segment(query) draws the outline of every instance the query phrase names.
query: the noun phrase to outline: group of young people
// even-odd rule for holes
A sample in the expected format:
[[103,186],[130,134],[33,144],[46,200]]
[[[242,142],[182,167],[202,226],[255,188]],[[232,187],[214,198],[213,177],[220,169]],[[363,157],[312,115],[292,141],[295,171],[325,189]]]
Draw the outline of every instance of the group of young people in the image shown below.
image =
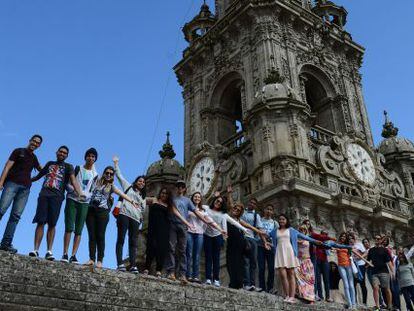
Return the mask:
[[[246,206],[232,200],[232,187],[227,185],[226,196],[216,191],[210,205],[204,204],[201,192],[192,193],[190,199],[186,195],[187,188],[184,180],[177,181],[175,190],[165,187],[161,188],[156,198],[150,198],[146,196],[145,176],[138,176],[132,183],[125,179],[121,172],[118,157],[113,158],[114,165],[106,167],[100,176],[94,166],[99,154],[93,147],[85,151],[85,164],[74,167],[66,162],[69,152],[68,146],[61,146],[56,153],[56,159],[41,166],[34,152],[42,143],[41,135],[34,135],[26,148],[15,149],[10,156],[0,177],[0,220],[11,205],[11,212],[0,246],[0,250],[17,253],[12,243],[16,227],[23,212],[29,196],[31,183],[44,177],[33,222],[36,226],[33,251],[28,254],[37,258],[47,224],[46,240],[47,244],[46,260],[55,260],[52,252],[56,226],[66,192],[64,248],[62,261],[78,263],[76,256],[80,244],[83,228],[86,222],[89,239],[89,259],[86,264],[102,268],[105,251],[105,240],[106,228],[112,213],[117,221],[116,259],[118,271],[127,271],[123,257],[125,238],[128,232],[129,272],[138,273],[137,261],[138,237],[144,222],[144,213],[148,213],[145,268],[141,272],[145,274],[154,273],[160,278],[165,270],[168,279],[178,279],[182,282],[200,282],[200,259],[203,249],[205,257],[205,284],[220,286],[220,256],[222,248],[226,245],[226,264],[230,280],[229,287],[254,291],[275,292],[275,270],[286,302],[295,303],[298,297],[310,303],[323,298],[323,287],[326,301],[332,301],[331,295],[337,288],[342,278],[347,305],[351,309],[356,307],[356,285],[361,284],[364,305],[367,300],[366,275],[372,286],[376,309],[382,303],[399,308],[400,292],[404,295],[408,309],[413,311],[414,299],[414,271],[410,259],[414,251],[414,245],[408,252],[401,249],[395,252],[386,245],[387,237],[375,236],[375,247],[370,247],[367,238],[360,244],[352,233],[341,233],[337,240],[323,231],[319,234],[313,230],[309,220],[305,220],[297,230],[292,227],[288,217],[282,213],[275,221],[275,208],[270,204],[263,207],[263,215],[259,215],[258,200],[250,198]],[[336,262],[329,262],[329,252],[337,255]],[[121,190],[114,185],[115,177],[119,180]],[[112,194],[119,196],[118,202],[114,204]],[[33,168],[39,172],[35,177],[31,176]],[[68,252],[73,233],[72,251]]]

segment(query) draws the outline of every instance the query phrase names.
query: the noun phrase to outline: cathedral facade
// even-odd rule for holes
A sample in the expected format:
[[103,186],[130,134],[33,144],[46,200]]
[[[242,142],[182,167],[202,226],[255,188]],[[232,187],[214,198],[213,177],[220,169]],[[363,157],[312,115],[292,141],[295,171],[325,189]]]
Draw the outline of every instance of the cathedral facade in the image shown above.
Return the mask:
[[276,208],[276,213],[287,213],[295,225],[308,217],[316,228],[328,230],[334,236],[345,230],[352,230],[362,237],[371,237],[376,233],[386,233],[398,244],[403,244],[412,239],[413,226],[414,172],[414,147],[412,142],[398,136],[398,130],[386,116],[383,134],[384,139],[377,148],[374,144],[363,96],[360,70],[365,49],[355,42],[345,28],[347,17],[346,9],[330,1],[283,0],[215,0],[215,15],[205,3],[196,17],[184,26],[183,31],[189,46],[183,53],[183,58],[174,68],[183,92],[185,111],[185,136],[184,167],[191,192],[200,191],[208,200],[216,190],[224,191],[229,183],[234,186],[234,200],[243,201],[255,196],[262,204],[272,203]]

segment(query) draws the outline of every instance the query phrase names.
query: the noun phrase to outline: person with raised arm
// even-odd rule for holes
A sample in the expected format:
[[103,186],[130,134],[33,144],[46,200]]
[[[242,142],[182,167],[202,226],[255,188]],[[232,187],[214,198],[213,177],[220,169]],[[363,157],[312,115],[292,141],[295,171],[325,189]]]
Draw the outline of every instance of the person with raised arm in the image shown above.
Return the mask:
[[153,202],[146,198],[145,176],[138,176],[133,183],[128,182],[122,174],[119,165],[119,158],[115,155],[113,158],[116,176],[122,188],[123,192],[131,198],[137,204],[134,205],[127,201],[120,198],[120,205],[119,214],[117,217],[117,226],[118,230],[116,246],[117,266],[118,271],[126,271],[126,268],[123,262],[123,249],[126,233],[128,233],[130,272],[137,274],[138,273],[138,269],[136,265],[136,260],[138,245],[138,239],[139,229],[142,223],[145,209],[148,201],[148,203]]
[[174,214],[177,218],[180,221],[188,228],[192,228],[192,226],[180,213],[175,206],[174,201],[174,197],[171,190],[168,188],[164,187],[160,189],[157,199],[149,206],[148,221],[148,229],[146,249],[146,261],[144,274],[148,274],[151,269],[152,261],[156,260],[156,276],[161,277],[164,265],[169,252],[170,242],[170,238],[171,214]]
[[17,226],[28,200],[32,183],[31,178],[31,172],[35,169],[40,172],[41,167],[34,151],[40,147],[43,140],[41,136],[36,134],[31,137],[28,144],[25,148],[18,148],[13,150],[6,163],[0,177],[0,191],[2,191],[0,202],[0,221],[12,204],[12,209],[0,245],[0,250],[6,251],[12,253],[17,253],[17,249],[13,247],[12,243]]
[[321,242],[301,233],[295,229],[291,227],[288,217],[282,213],[278,218],[279,228],[272,231],[270,236],[271,236],[276,252],[275,255],[275,266],[281,279],[283,290],[286,296],[284,301],[290,303],[296,303],[295,295],[296,293],[296,285],[295,268],[299,267],[298,254],[298,238],[318,245],[322,245],[322,242]]
[[93,265],[96,263],[97,268],[102,268],[105,249],[105,240],[106,228],[109,221],[109,216],[111,209],[113,200],[112,195],[114,193],[122,198],[136,208],[140,207],[138,203],[118,189],[114,184],[115,167],[109,166],[104,169],[103,174],[97,181],[92,191],[86,223],[89,237],[89,259],[85,265]]
[[[75,167],[75,176],[85,195],[84,199],[79,198],[76,194],[73,187],[69,183],[67,187],[67,194],[65,210],[65,229],[62,262],[68,262],[78,264],[76,256],[81,240],[81,236],[88,212],[90,198],[91,196],[91,190],[97,180],[98,176],[94,165],[98,157],[98,154],[95,148],[90,148],[85,153],[84,157],[85,161],[84,165]],[[73,248],[69,259],[68,252],[71,236],[74,231]]]
[[[411,262],[409,261],[411,256],[410,251],[406,252],[404,250],[400,249],[398,253],[399,264],[397,272],[397,278],[401,292],[406,302],[407,310],[414,311],[414,268]],[[410,249],[414,250],[414,246]]]
[[40,171],[37,176],[33,177],[31,181],[36,181],[40,179],[44,176],[44,181],[38,199],[38,203],[35,216],[32,222],[37,224],[35,232],[34,243],[34,250],[28,254],[32,257],[39,257],[39,248],[43,238],[44,232],[44,226],[48,224],[47,235],[47,250],[45,258],[52,261],[55,259],[52,252],[53,244],[55,236],[56,226],[60,213],[62,203],[64,199],[65,190],[68,184],[71,183],[79,198],[83,200],[85,196],[78,182],[75,177],[73,165],[65,162],[69,154],[69,148],[66,146],[60,146],[56,153],[56,161],[50,161]]

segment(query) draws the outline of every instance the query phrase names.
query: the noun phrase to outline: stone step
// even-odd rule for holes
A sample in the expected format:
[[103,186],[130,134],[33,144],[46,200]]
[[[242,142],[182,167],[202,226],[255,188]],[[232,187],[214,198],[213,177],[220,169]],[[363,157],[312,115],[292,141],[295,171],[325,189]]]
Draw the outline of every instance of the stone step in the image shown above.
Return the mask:
[[78,311],[125,310],[178,310],[182,311],[211,310],[241,310],[245,311],[272,310],[302,311],[309,310],[344,310],[344,305],[320,303],[313,305],[300,303],[293,305],[284,303],[281,297],[264,293],[256,293],[222,287],[218,288],[199,284],[189,284],[185,285],[165,279],[127,273],[109,269],[101,269],[58,262],[53,262],[21,255],[14,255],[0,251],[0,310],[12,311],[17,310],[74,310]]

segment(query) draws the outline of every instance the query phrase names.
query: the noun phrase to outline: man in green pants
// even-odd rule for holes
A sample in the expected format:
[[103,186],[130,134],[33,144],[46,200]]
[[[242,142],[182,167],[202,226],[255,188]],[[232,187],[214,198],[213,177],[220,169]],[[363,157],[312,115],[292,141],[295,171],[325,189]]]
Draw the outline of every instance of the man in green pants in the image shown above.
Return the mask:
[[[61,261],[73,263],[78,263],[76,256],[76,254],[80,244],[82,231],[84,226],[88,211],[90,197],[91,195],[91,190],[98,177],[94,164],[98,157],[96,149],[90,147],[85,154],[85,164],[82,166],[77,166],[75,169],[75,176],[85,195],[85,200],[81,199],[74,193],[73,188],[69,186],[65,209],[65,223],[64,246],[64,252]],[[74,238],[71,258],[68,257],[68,252],[71,236],[74,231]]]

